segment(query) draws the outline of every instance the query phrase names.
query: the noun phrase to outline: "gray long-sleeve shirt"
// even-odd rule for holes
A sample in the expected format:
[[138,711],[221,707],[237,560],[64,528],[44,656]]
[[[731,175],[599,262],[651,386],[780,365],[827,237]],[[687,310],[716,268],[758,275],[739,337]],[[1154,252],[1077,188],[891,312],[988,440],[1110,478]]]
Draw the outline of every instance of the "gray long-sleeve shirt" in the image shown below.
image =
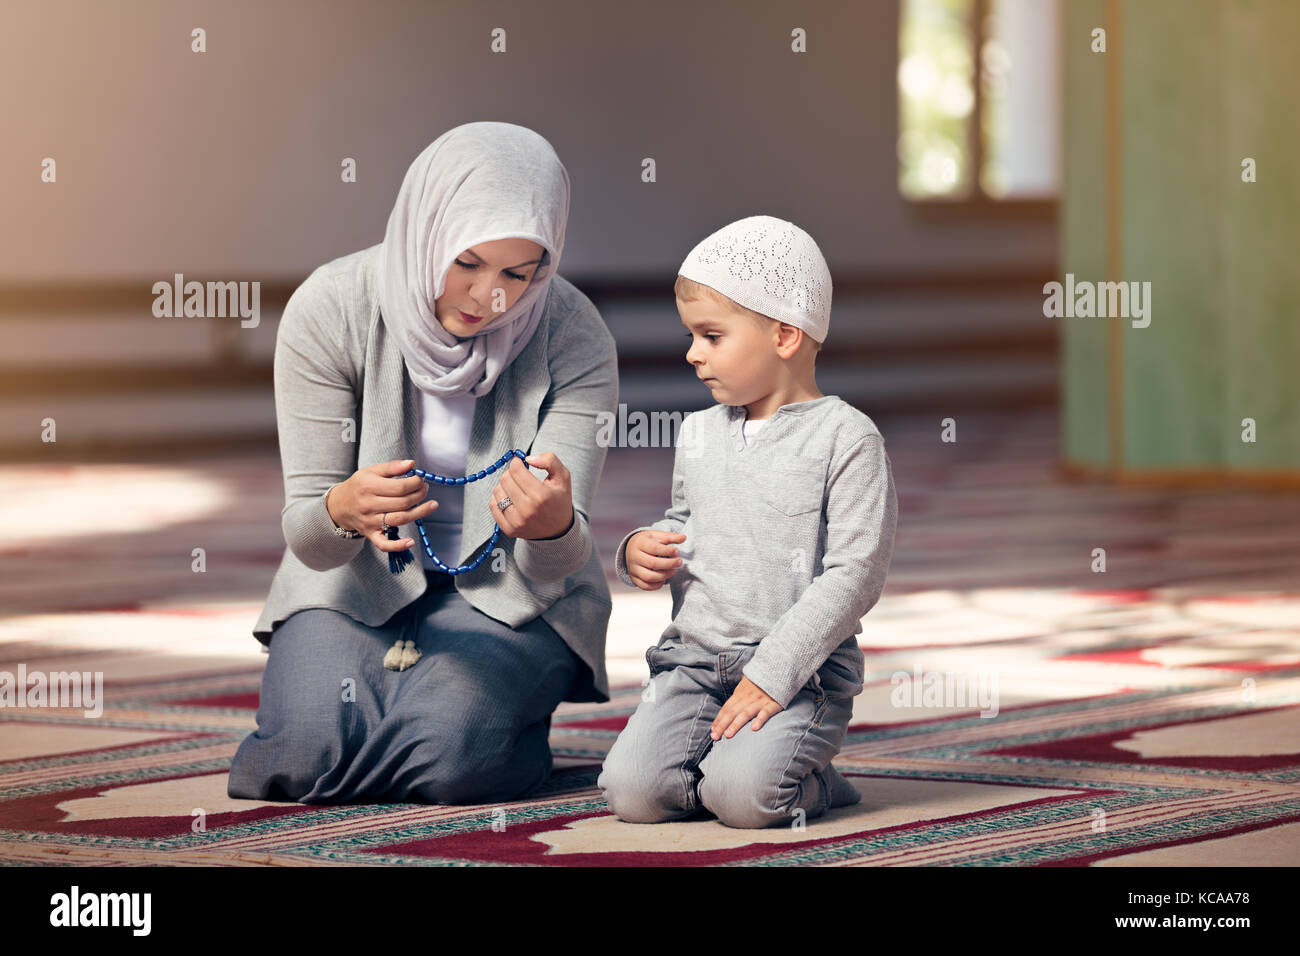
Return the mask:
[[659,641],[694,644],[709,654],[757,645],[742,673],[784,708],[831,657],[841,672],[855,674],[860,693],[865,661],[856,641],[861,619],[878,600],[888,573],[897,518],[896,492],[883,437],[870,418],[833,394],[813,400],[781,406],[746,443],[742,434],[745,406],[718,405],[685,417],[675,452],[671,505],[662,520],[630,532],[619,545],[615,559],[617,575],[629,586],[625,550],[631,535],[649,528],[686,534],[679,548],[683,563],[669,580],[673,603],[673,619]]

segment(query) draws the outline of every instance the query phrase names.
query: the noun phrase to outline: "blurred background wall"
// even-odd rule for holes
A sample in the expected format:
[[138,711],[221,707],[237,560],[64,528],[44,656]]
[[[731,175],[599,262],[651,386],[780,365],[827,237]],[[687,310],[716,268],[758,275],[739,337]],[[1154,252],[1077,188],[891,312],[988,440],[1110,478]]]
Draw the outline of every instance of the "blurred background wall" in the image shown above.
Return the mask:
[[[572,208],[561,271],[596,301],[619,342],[623,401],[633,408],[700,408],[711,401],[687,367],[671,290],[676,267],[696,241],[728,221],[760,212],[792,219],[821,244],[836,281],[831,339],[818,364],[820,386],[874,412],[1055,403],[1057,395],[1057,326],[1041,314],[1042,285],[1057,273],[1056,198],[917,202],[899,190],[899,1],[588,3],[262,2],[97,4],[83,1],[11,7],[0,43],[11,82],[0,88],[8,130],[0,168],[0,205],[6,210],[0,273],[0,395],[6,407],[0,443],[9,459],[165,453],[276,444],[271,369],[277,312],[299,281],[324,261],[379,242],[406,167],[426,145],[451,126],[484,118],[525,124],[549,138],[573,178]],[[199,281],[261,281],[262,322],[249,330],[230,318],[154,318],[151,286],[176,274]],[[1056,22],[1021,0],[1020,32],[1041,33],[1029,48],[1061,70]],[[58,421],[58,448],[39,443],[40,421]],[[506,28],[506,53],[490,51],[492,28]],[[191,52],[193,28],[206,30],[206,53]],[[356,160],[357,182],[341,182],[343,159]],[[57,161],[57,182],[41,182],[45,157]],[[795,27],[806,31],[806,53],[791,52]],[[656,182],[640,179],[645,157],[656,162]],[[1021,93],[1045,97],[1038,82]]]
[[[549,138],[573,178],[572,210],[561,271],[596,302],[620,345],[621,399],[632,409],[692,409],[711,402],[688,368],[670,289],[677,265],[697,240],[732,219],[761,212],[794,220],[818,239],[835,277],[832,335],[818,363],[820,384],[874,415],[1060,405],[1063,474],[1216,482],[1230,477],[1294,485],[1300,456],[1297,233],[1300,229],[1300,129],[1294,122],[1300,6],[1290,0],[914,0],[609,3],[248,2],[104,4],[66,1],[9,8],[3,33],[5,148],[0,154],[0,208],[5,209],[0,270],[0,450],[12,461],[276,447],[271,366],[279,308],[316,265],[378,242],[408,163],[445,129],[487,118],[525,124]],[[1153,283],[1153,323],[1138,330],[1122,320],[1045,318],[1043,284],[1065,277]],[[154,318],[152,285],[180,273],[188,280],[260,282],[262,321],[253,329],[228,318]],[[902,187],[936,163],[951,163],[963,189],[919,197]],[[1035,190],[1010,195],[979,169],[980,145]],[[42,421],[58,422],[58,446],[40,442]],[[1258,162],[1258,181],[1242,182],[1243,158]],[[493,29],[505,29],[506,51],[492,52]],[[1257,441],[1240,440],[1245,418],[1256,423]],[[206,51],[193,52],[192,30],[202,27]],[[44,160],[55,160],[57,180],[42,181]],[[655,182],[642,181],[644,159],[655,160]],[[356,182],[341,179],[345,160],[356,162]],[[792,31],[803,30],[805,52],[793,51]],[[1095,50],[1096,29],[1107,31],[1108,50]],[[902,127],[937,122],[923,137]],[[910,149],[922,158],[900,176]]]

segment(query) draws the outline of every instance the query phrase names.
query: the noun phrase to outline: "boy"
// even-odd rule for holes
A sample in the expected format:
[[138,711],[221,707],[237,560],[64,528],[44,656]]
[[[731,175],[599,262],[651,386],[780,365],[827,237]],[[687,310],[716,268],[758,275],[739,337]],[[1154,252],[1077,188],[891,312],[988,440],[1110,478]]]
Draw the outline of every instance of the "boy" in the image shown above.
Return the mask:
[[673,600],[673,621],[646,655],[651,677],[638,708],[611,748],[597,781],[614,815],[627,822],[660,822],[707,810],[728,826],[753,828],[801,822],[862,797],[829,763],[843,742],[865,671],[857,641],[861,619],[876,602],[886,581],[896,522],[896,493],[882,435],[871,420],[836,396],[822,395],[815,382],[814,357],[828,333],[831,277],[817,244],[797,225],[764,215],[729,224],[697,245],[683,263],[675,288],[679,313],[691,342],[686,358],[720,404],[686,416],[675,453],[671,506],[661,521],[629,533],[616,552],[616,572],[626,584],[653,591],[668,580]]

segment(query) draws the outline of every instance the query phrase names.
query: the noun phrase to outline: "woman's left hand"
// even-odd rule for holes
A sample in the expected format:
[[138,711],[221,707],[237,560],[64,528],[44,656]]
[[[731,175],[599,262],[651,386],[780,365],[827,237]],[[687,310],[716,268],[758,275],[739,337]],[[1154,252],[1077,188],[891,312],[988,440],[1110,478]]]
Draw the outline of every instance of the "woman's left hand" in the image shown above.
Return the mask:
[[[522,461],[514,456],[490,494],[490,510],[503,533],[511,537],[534,540],[560,537],[569,530],[575,518],[572,502],[570,472],[552,452],[527,456],[527,464],[547,471],[547,477],[543,482],[534,477]],[[508,495],[512,502],[503,513],[499,507],[500,500]]]

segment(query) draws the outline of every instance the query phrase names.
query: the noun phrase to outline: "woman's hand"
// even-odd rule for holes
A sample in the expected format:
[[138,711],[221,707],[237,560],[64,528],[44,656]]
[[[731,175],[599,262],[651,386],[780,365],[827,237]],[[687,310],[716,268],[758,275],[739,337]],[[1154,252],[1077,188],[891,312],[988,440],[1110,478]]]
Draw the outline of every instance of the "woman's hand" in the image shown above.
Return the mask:
[[658,590],[683,564],[676,545],[685,540],[685,535],[679,532],[667,532],[653,529],[639,532],[630,537],[624,549],[624,562],[629,576],[640,590]]
[[434,499],[425,500],[427,489],[426,481],[415,474],[404,478],[392,477],[405,474],[413,468],[414,460],[395,460],[360,469],[344,481],[334,486],[327,492],[326,503],[327,512],[338,527],[360,532],[381,550],[388,552],[409,550],[416,543],[410,538],[390,540],[381,529],[383,520],[393,527],[429,517],[438,505]]
[[[568,531],[575,519],[569,471],[553,453],[548,452],[527,457],[527,464],[547,471],[546,481],[539,481],[518,458],[513,456],[490,495],[489,507],[502,532],[510,537],[534,540],[560,537]],[[499,507],[500,499],[510,496],[511,502],[503,513]]]

